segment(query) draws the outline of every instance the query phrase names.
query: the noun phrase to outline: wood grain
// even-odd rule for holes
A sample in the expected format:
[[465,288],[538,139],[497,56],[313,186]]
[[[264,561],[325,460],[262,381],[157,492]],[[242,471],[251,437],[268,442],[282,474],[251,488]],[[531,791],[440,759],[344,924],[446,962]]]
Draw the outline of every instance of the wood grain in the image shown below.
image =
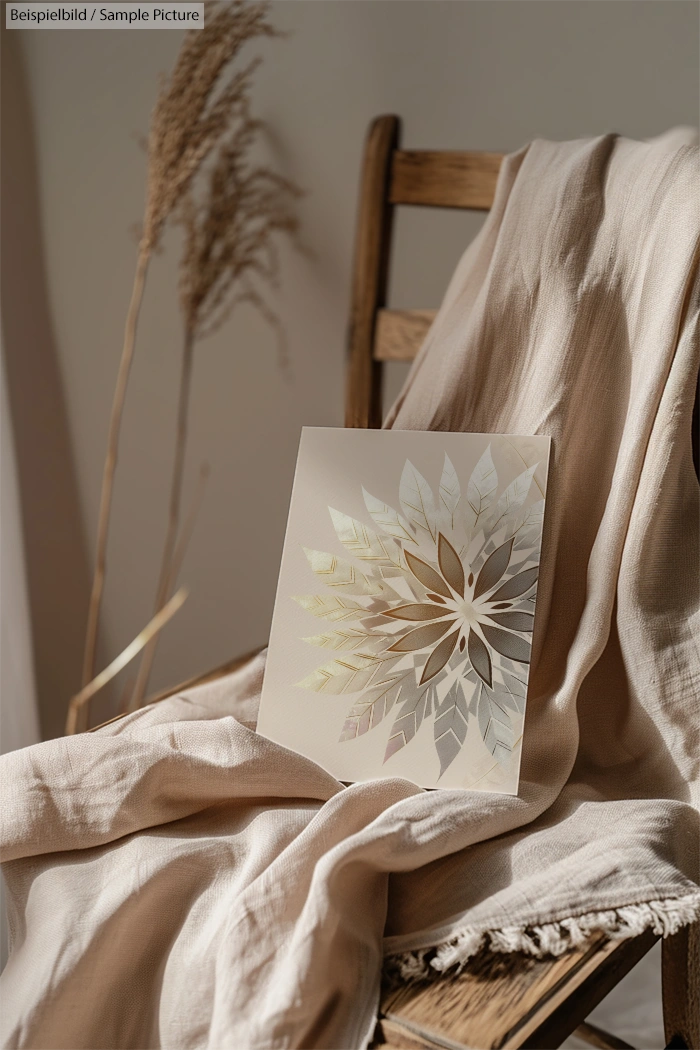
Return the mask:
[[[595,1006],[658,939],[649,933],[630,941],[612,942],[600,937],[587,948],[572,952],[558,959],[534,959],[517,953],[510,955],[479,954],[458,977],[445,977],[418,984],[408,984],[385,994],[381,1002],[380,1015],[385,1035],[395,1033],[385,1041],[391,1046],[401,1046],[401,1042],[391,1042],[398,1032],[406,1032],[406,1038],[421,1039],[426,1047],[470,1048],[474,1047],[507,1050],[556,1047],[573,1032]],[[384,1021],[392,1022],[389,1030]]]
[[480,152],[415,151],[397,150],[393,156],[389,199],[392,204],[416,205],[489,211],[492,206],[498,175],[503,158],[503,154]]
[[373,358],[374,339],[377,311],[385,305],[393,209],[388,197],[392,155],[398,143],[400,123],[397,117],[389,115],[377,118],[370,127],[364,153],[355,249],[348,344],[345,426],[355,428],[372,428],[381,426],[381,364]]
[[700,923],[697,922],[680,930],[677,934],[664,939],[662,946],[662,986],[665,1034],[668,1045],[700,1048]]
[[397,310],[383,309],[378,311],[374,343],[374,359],[380,361],[410,361],[414,359],[423,343],[436,315],[436,310]]

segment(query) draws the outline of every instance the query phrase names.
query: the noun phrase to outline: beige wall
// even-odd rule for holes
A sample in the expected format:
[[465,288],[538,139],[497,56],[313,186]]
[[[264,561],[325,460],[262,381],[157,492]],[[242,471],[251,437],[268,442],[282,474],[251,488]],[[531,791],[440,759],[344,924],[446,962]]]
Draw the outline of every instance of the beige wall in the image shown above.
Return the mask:
[[[270,124],[269,152],[280,168],[309,191],[302,207],[305,239],[315,254],[310,260],[285,254],[283,288],[277,301],[288,332],[294,375],[287,381],[276,365],[273,335],[244,307],[219,334],[197,349],[189,481],[202,458],[213,465],[209,490],[182,576],[192,594],[161,642],[154,685],[178,680],[266,640],[300,426],[342,423],[343,352],[360,150],[366,125],[375,113],[394,111],[404,118],[404,143],[411,146],[512,150],[535,136],[569,138],[616,130],[636,138],[655,135],[673,124],[698,124],[698,5],[680,0],[369,0],[284,0],[274,6],[274,20],[292,36],[268,45],[256,92],[257,111]],[[130,228],[140,217],[145,163],[133,137],[145,131],[159,71],[169,68],[179,44],[178,32],[15,31],[22,49],[34,126],[49,311],[66,399],[82,517],[89,542],[93,542],[106,428],[134,262]],[[113,656],[149,618],[165,517],[180,337],[175,291],[177,243],[171,238],[151,273],[126,416],[110,550],[105,620],[105,653]],[[400,217],[392,295],[394,305],[436,306],[452,268],[479,220],[442,212]],[[58,565],[63,555],[58,542],[53,553]],[[7,353],[23,352],[18,342]]]
[[[17,33],[2,31],[1,98],[2,163],[0,173],[2,226],[0,270],[1,317],[4,369],[12,419],[3,420],[3,432],[14,438],[24,545],[35,675],[43,734],[61,734],[65,718],[63,699],[76,689],[79,677],[84,618],[89,584],[86,544],[55,334],[49,305],[35,146]],[[1,733],[3,749],[12,739],[12,717],[29,717],[27,709],[34,706],[33,691],[25,674],[11,673],[22,665],[21,608],[12,587],[13,576],[24,572],[19,565],[2,574],[3,620],[12,632],[6,636],[0,657],[3,672]],[[19,548],[8,552],[4,543],[13,531],[12,505],[6,506],[4,465],[0,529],[8,559],[21,557]]]

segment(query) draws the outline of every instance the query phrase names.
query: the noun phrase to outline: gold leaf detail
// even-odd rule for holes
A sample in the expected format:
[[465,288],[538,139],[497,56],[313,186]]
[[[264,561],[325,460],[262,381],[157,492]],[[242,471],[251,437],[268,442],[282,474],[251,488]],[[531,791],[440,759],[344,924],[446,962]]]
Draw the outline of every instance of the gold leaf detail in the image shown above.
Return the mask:
[[447,582],[460,597],[464,598],[465,583],[464,570],[461,560],[452,546],[441,532],[438,538],[438,561],[441,573]]
[[437,645],[430,655],[425,666],[419,683],[422,685],[441,671],[451,657],[457,642],[460,632],[458,628]]
[[349,620],[356,620],[371,615],[367,609],[350,599],[339,596],[313,595],[296,595],[292,598],[307,611],[313,615],[334,622]]
[[422,604],[414,603],[393,608],[386,611],[384,615],[401,620],[415,621],[422,620],[436,620],[448,614],[448,609],[431,604]]
[[414,576],[428,589],[436,592],[450,599],[451,594],[448,586],[438,573],[434,569],[421,559],[410,552],[406,551],[406,558],[410,569]]
[[388,659],[369,653],[357,652],[333,661],[318,668],[300,682],[296,683],[299,687],[336,696],[346,692],[356,692],[366,688]]
[[410,631],[386,650],[392,652],[410,652],[419,650],[431,645],[438,641],[455,621],[451,620],[434,622]]

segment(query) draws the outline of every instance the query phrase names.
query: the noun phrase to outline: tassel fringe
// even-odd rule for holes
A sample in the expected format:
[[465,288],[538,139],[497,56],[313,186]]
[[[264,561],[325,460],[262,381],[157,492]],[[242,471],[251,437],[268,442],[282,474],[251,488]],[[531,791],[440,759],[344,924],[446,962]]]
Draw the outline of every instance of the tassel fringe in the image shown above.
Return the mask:
[[389,980],[408,981],[421,980],[451,971],[457,974],[484,945],[494,952],[508,953],[518,951],[540,958],[549,955],[556,957],[583,945],[595,935],[603,933],[614,941],[636,937],[648,929],[663,937],[673,935],[684,926],[700,919],[700,891],[678,898],[666,899],[625,906],[602,912],[594,912],[538,926],[514,926],[493,930],[478,930],[466,927],[436,946],[387,956],[385,960],[385,973]]

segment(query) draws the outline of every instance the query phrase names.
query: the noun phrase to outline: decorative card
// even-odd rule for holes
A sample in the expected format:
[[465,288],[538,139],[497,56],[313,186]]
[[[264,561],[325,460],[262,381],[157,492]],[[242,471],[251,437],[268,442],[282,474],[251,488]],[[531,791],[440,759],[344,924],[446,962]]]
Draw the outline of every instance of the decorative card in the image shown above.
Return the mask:
[[424,787],[447,787],[517,793],[550,445],[550,438],[386,430],[303,428],[273,618],[257,731],[315,761],[343,782],[402,776]]

